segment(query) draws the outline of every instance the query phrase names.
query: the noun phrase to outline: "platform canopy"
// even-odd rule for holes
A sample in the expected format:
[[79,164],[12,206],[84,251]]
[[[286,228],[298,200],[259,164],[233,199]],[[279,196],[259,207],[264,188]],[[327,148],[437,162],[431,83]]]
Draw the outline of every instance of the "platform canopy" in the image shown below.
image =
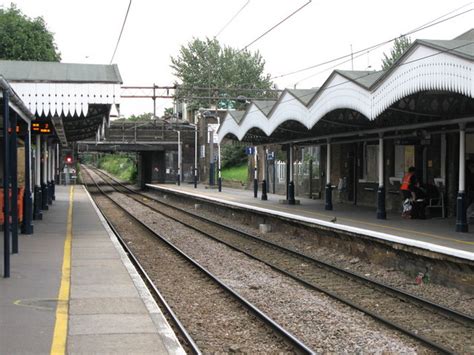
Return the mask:
[[304,90],[285,90],[276,101],[253,101],[243,112],[229,111],[218,131],[219,141],[225,138],[236,139],[257,144],[314,141],[354,135],[362,136],[386,129],[395,129],[417,125],[421,127],[428,127],[432,124],[463,124],[474,125],[474,28],[452,40],[416,40],[404,54],[386,71],[356,71],[334,70],[321,87]]
[[108,123],[111,112],[118,113],[120,101],[120,87],[122,80],[117,65],[72,64],[53,62],[19,61],[10,61],[0,60],[0,74],[5,77],[28,109],[34,114],[37,120],[51,122],[62,145],[66,146],[68,142],[80,140],[96,135],[102,126]]
[[[33,115],[20,98],[8,82],[4,77],[0,75],[0,98],[3,98],[4,93],[7,92],[9,99],[9,106],[11,111],[16,113],[20,118],[28,124],[34,119]],[[0,100],[0,108],[3,104],[3,100]],[[3,121],[0,122],[0,127],[3,127]],[[0,112],[3,112],[3,107],[2,109]]]

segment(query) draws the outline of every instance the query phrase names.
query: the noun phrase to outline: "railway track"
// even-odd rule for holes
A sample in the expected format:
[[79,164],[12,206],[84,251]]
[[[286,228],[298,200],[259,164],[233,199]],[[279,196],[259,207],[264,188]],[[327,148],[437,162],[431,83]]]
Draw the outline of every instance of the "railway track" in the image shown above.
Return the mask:
[[206,218],[156,199],[151,199],[149,195],[142,194],[129,188],[99,170],[98,172],[104,179],[110,181],[116,190],[126,194],[141,204],[207,236],[264,263],[309,287],[325,293],[334,298],[373,317],[379,321],[406,334],[439,352],[448,353],[472,353],[474,349],[473,333],[474,329],[474,321],[472,317],[368,278],[323,262],[306,255],[213,220]]
[[[104,199],[99,203],[105,208],[103,212],[106,216],[113,210],[115,214],[114,219],[119,218],[125,226],[124,230],[119,230],[124,227],[115,227],[115,222],[109,222],[119,235],[125,232],[122,242],[134,263],[139,266],[140,270],[161,304],[165,304],[179,330],[181,337],[188,346],[188,351],[193,353],[210,352],[234,351],[255,352],[286,352],[302,354],[314,353],[313,351],[260,310],[243,298],[178,248],[127,211],[125,207],[114,201],[95,180],[92,175],[88,173],[93,185],[95,199]],[[140,256],[136,256],[130,245],[141,246],[157,253],[151,262],[143,259],[139,262]],[[226,339],[212,340],[218,328],[225,329],[230,321],[239,332],[226,331]],[[204,312],[189,313],[189,305],[199,308],[198,304],[211,304]],[[189,320],[198,313],[204,318],[195,324]],[[165,299],[176,297],[177,293],[181,300],[171,302],[169,307]],[[164,289],[167,295],[162,296],[154,284],[158,279],[159,289]],[[150,276],[147,272],[149,268],[154,270],[154,276]],[[180,291],[176,293],[176,284],[181,282]],[[153,242],[147,241],[143,235],[151,236]],[[190,329],[186,331],[188,320]],[[212,312],[214,308],[220,315]],[[157,276],[157,269],[161,274]],[[199,292],[204,297],[199,297]],[[178,276],[175,271],[179,270]],[[226,342],[230,344],[227,348]],[[198,340],[194,341],[195,336]]]

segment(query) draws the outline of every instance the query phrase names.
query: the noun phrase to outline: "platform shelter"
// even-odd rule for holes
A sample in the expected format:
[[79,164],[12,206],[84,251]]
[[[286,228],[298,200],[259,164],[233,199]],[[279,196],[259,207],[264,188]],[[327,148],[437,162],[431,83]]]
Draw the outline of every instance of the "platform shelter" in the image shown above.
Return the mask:
[[[468,230],[467,208],[472,199],[472,191],[467,191],[473,182],[466,178],[474,168],[474,28],[451,40],[416,40],[404,54],[386,71],[356,71],[334,70],[321,87],[307,90],[285,90],[276,101],[253,101],[244,112],[229,112],[218,131],[219,139],[239,140],[258,147],[259,179],[263,181],[264,189],[278,192],[279,181],[283,184],[287,203],[294,204],[298,195],[325,198],[325,210],[332,210],[334,197],[341,203],[375,207],[377,218],[385,219],[387,210],[399,210],[403,202],[399,192],[402,178],[410,166],[416,167],[416,174],[423,184],[434,189],[428,204],[441,216],[456,215],[456,230],[463,233]],[[286,159],[278,159],[282,151],[286,152]]]
[[[86,138],[103,136],[112,115],[118,116],[120,101],[120,87],[122,81],[117,65],[72,64],[53,62],[8,61],[0,59],[0,74],[2,101],[3,130],[1,167],[4,185],[3,191],[9,190],[11,198],[4,201],[3,224],[5,232],[5,266],[9,252],[9,230],[12,234],[12,253],[18,252],[17,235],[19,225],[23,233],[33,234],[33,219],[41,221],[43,211],[47,210],[55,198],[55,185],[64,166],[74,164],[76,158],[72,156],[74,142]],[[9,274],[6,266],[5,275]],[[12,226],[8,226],[11,218]]]

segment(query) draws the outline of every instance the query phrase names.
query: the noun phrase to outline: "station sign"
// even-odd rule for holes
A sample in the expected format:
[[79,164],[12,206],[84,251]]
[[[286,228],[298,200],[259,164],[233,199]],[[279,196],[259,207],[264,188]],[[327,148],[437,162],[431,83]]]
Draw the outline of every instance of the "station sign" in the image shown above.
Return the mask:
[[248,155],[253,155],[255,152],[255,148],[253,147],[246,147],[245,150],[245,154]]
[[32,133],[43,134],[48,134],[52,133],[51,124],[47,122],[35,122],[31,124],[31,127]]

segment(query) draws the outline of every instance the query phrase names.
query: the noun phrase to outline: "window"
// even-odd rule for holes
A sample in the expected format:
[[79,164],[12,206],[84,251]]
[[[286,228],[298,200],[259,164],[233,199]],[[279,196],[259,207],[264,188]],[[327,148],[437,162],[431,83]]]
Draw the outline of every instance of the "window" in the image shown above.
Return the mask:
[[285,183],[286,179],[286,162],[278,160],[276,163],[276,172],[278,183]]
[[377,145],[366,145],[366,168],[365,173],[366,171],[365,177],[366,181],[371,182],[377,182],[378,180],[378,158],[379,146]]
[[302,150],[303,160],[305,164],[305,175],[309,175],[309,161],[312,160],[312,169],[313,167],[312,176],[314,178],[319,178],[320,174],[320,165],[321,147],[319,146],[307,146],[309,147],[304,147]]
[[399,178],[403,178],[404,175],[410,166],[415,166],[415,149],[414,145],[395,145],[395,177]]

